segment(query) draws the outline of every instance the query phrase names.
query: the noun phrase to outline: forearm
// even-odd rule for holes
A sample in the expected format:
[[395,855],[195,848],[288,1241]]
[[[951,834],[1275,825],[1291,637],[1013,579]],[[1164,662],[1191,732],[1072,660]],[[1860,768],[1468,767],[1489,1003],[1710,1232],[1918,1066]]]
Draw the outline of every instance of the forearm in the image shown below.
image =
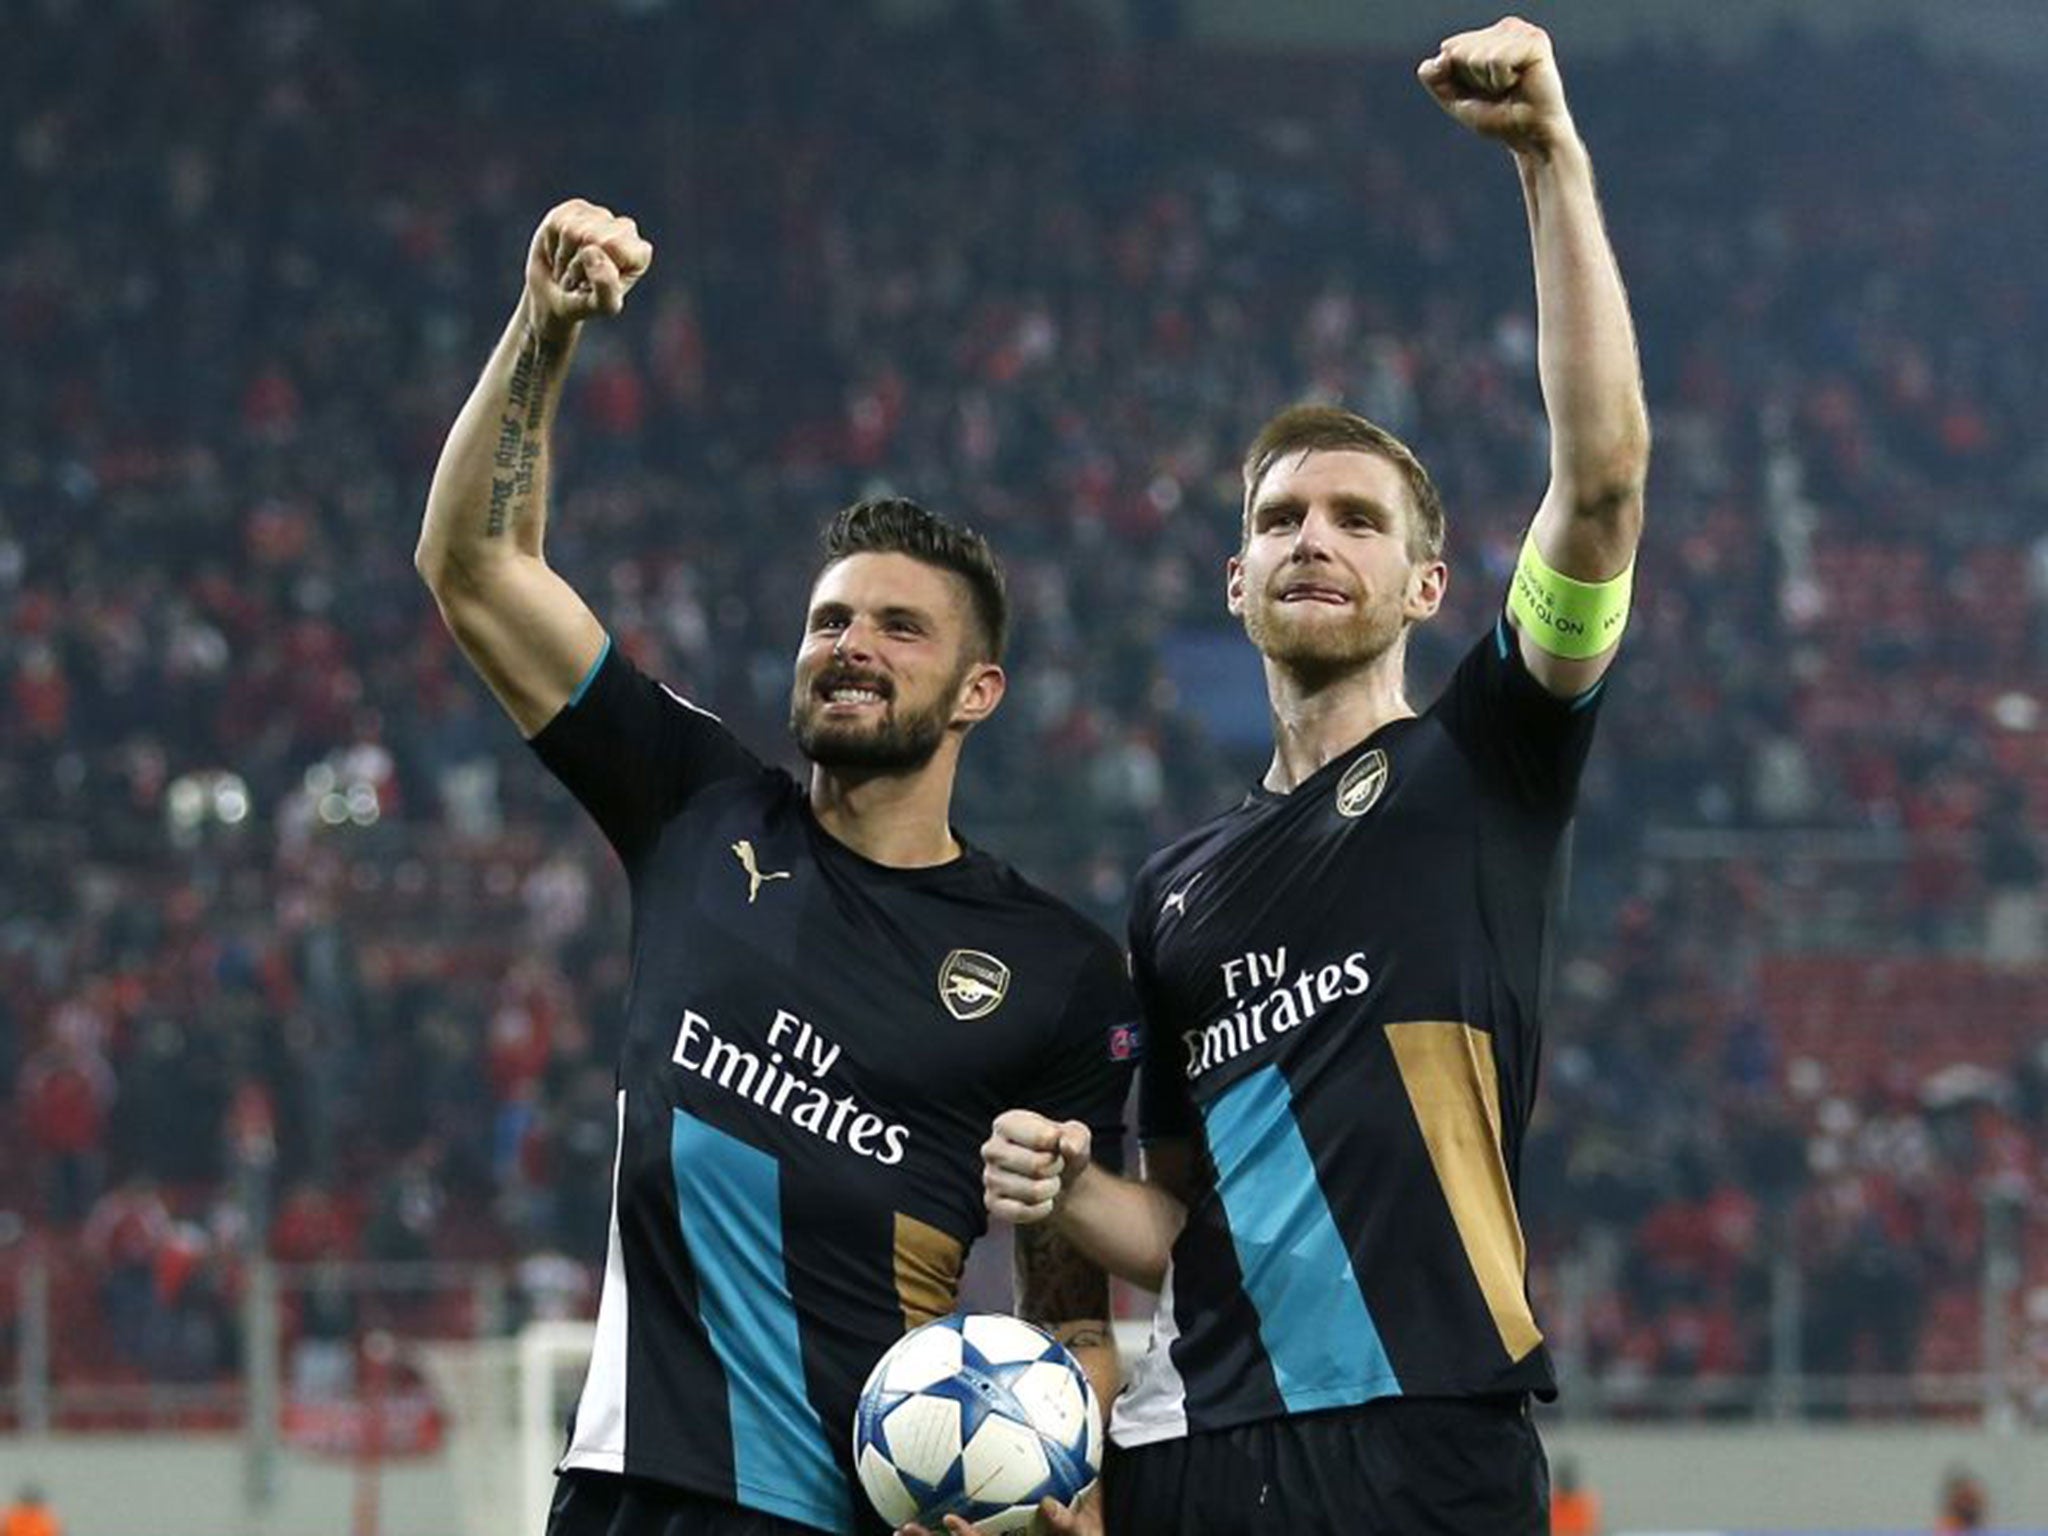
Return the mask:
[[[1648,463],[1649,433],[1634,331],[1623,284],[1598,205],[1590,160],[1583,142],[1569,129],[1551,144],[1516,153],[1530,226],[1538,309],[1540,383],[1551,430],[1551,502],[1569,515],[1613,522],[1606,540],[1623,560],[1632,555]],[[1613,571],[1590,571],[1588,580],[1613,575]]]
[[1110,1305],[1109,1280],[1101,1267],[1049,1221],[1019,1227],[1015,1235],[1014,1272],[1018,1315],[1051,1331],[1077,1357],[1104,1405],[1110,1401],[1120,1384],[1120,1366],[1109,1321]]
[[530,299],[522,298],[447,438],[433,478],[415,558],[416,567],[435,591],[467,582],[482,582],[512,559],[540,560],[545,528],[551,430],[580,327],[543,328],[532,320]]
[[1162,1288],[1173,1245],[1186,1221],[1187,1210],[1180,1200],[1158,1185],[1123,1178],[1091,1164],[1068,1188],[1051,1222],[1074,1247],[1111,1274],[1156,1293]]

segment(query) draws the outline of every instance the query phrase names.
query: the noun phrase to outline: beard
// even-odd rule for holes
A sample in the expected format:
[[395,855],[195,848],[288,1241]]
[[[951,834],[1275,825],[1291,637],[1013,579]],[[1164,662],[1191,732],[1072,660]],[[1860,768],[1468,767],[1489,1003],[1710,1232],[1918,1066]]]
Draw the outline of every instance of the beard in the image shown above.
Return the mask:
[[1298,607],[1273,599],[1246,601],[1241,618],[1248,637],[1265,659],[1297,671],[1320,675],[1353,671],[1373,663],[1398,643],[1406,624],[1396,601],[1356,605],[1341,618],[1318,610],[1305,603]]
[[[950,718],[950,702],[957,690],[957,678],[954,686],[943,689],[932,704],[920,710],[898,711],[894,693],[887,693],[879,720],[835,720],[826,718],[816,688],[799,681],[792,694],[789,728],[801,752],[810,762],[829,769],[890,773],[913,772],[929,762],[944,739]],[[818,686],[829,687],[841,682],[857,682],[869,687],[881,686],[871,679],[829,674]]]

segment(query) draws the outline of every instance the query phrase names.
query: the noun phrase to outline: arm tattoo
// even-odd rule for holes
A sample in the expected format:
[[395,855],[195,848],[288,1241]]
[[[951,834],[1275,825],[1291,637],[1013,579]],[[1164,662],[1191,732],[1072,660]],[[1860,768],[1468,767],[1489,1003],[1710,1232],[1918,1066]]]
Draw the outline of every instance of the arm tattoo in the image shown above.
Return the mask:
[[[1045,1224],[1017,1228],[1015,1244],[1015,1275],[1018,1313],[1027,1320],[1047,1325],[1108,1319],[1109,1311],[1109,1287],[1106,1273]],[[1089,1328],[1062,1339],[1070,1346],[1110,1342],[1106,1329]]]
[[523,520],[530,507],[544,443],[541,434],[548,388],[561,351],[559,344],[530,334],[521,345],[508,388],[507,407],[501,418],[493,460],[493,474],[486,530],[487,538],[501,538],[514,520]]

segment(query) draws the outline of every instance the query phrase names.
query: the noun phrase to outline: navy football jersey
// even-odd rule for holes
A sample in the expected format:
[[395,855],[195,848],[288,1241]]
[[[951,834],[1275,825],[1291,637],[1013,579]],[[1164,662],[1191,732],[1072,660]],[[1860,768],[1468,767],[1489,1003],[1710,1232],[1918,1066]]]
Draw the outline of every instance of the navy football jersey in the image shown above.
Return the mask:
[[595,1348],[561,1466],[654,1479],[836,1533],[877,1528],[852,1477],[850,1439],[856,1393],[878,1356],[909,1327],[953,1309],[965,1251],[985,1227],[979,1150],[995,1114],[1014,1105],[1088,1122],[1113,1147],[1120,1136],[1126,1070],[1111,1060],[1110,1036],[1134,1017],[1124,958],[1111,937],[977,849],[944,866],[908,870],[872,863],[822,831],[795,779],[756,760],[724,727],[608,650],[576,698],[532,740],[533,749],[591,813],[624,862],[632,890],[632,973],[618,1082],[619,1141]]
[[1519,1154],[1536,1087],[1540,990],[1569,820],[1601,690],[1573,702],[1551,697],[1528,673],[1504,621],[1469,652],[1427,713],[1388,723],[1283,796],[1263,791],[1154,856],[1133,888],[1132,961],[1144,1026],[1140,1135],[1189,1139],[1201,1152],[1187,1224],[1175,1243],[1149,1350],[1113,1415],[1112,1438],[1126,1445],[1397,1395],[1555,1392],[1550,1363],[1529,1303],[1516,1194]]

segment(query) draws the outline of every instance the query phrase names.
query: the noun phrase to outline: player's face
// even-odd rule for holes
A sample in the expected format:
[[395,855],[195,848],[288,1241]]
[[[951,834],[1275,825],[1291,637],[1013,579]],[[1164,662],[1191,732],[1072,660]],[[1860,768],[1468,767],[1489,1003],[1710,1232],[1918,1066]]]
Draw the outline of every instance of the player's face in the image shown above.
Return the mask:
[[953,724],[973,722],[994,707],[978,693],[993,672],[998,697],[1001,672],[971,656],[968,598],[959,577],[897,553],[859,553],[837,561],[820,576],[812,594],[805,635],[797,657],[791,706],[790,727],[806,757],[824,767],[885,772],[910,772],[930,761]]
[[1441,561],[1416,561],[1409,551],[1411,504],[1405,480],[1397,466],[1379,455],[1357,450],[1320,450],[1280,460],[1264,476],[1249,513],[1243,548],[1229,564],[1228,603],[1263,656],[1280,664],[1320,671],[1343,671],[1371,663],[1389,650],[1409,625],[1432,616],[1441,600],[1446,572]]

